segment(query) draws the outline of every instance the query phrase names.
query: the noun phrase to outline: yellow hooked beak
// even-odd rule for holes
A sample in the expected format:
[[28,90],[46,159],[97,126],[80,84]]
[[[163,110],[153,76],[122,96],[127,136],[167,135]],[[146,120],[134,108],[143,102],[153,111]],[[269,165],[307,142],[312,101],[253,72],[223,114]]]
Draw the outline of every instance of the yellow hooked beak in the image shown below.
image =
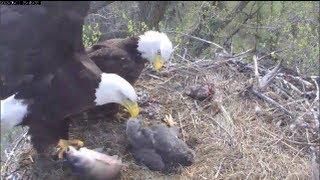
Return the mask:
[[139,108],[138,103],[133,101],[127,100],[126,100],[122,103],[120,104],[125,107],[130,114],[131,117],[137,117],[139,114]]
[[153,67],[154,67],[156,71],[159,71],[163,66],[165,62],[163,58],[162,59],[161,55],[156,55],[155,59],[153,63]]

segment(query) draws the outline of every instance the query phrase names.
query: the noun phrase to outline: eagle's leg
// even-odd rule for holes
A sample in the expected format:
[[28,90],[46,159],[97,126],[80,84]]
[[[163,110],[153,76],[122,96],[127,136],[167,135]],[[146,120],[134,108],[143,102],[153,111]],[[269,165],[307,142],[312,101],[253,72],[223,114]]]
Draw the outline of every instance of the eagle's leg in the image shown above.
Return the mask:
[[83,146],[83,142],[82,142],[78,140],[68,140],[68,136],[69,122],[64,120],[60,120],[62,121],[53,121],[39,122],[35,122],[31,121],[29,125],[30,129],[29,128],[29,133],[31,136],[32,143],[34,147],[37,151],[40,156],[46,158],[50,158],[50,157],[53,153],[56,154],[56,151],[52,151],[54,147],[58,145],[58,147],[60,147],[58,151],[58,157],[61,158],[63,157],[63,154],[67,149],[69,145],[82,146]]
[[60,139],[58,143],[59,150],[58,151],[58,158],[61,159],[63,158],[64,152],[66,152],[67,151],[69,146],[72,146],[83,147],[84,143],[82,141],[75,139],[70,140]]
[[[52,157],[52,153],[55,149],[54,148],[59,138],[67,138],[66,134],[68,133],[63,132],[62,134],[61,132],[56,124],[48,124],[51,122],[34,121],[30,120],[26,125],[30,126],[29,127],[29,132],[28,132],[31,136],[31,141],[33,145],[33,146],[37,152],[37,154],[35,166],[35,172],[41,172],[47,169],[52,169],[52,167],[56,164],[53,158]],[[60,130],[65,130],[65,127]]]
[[61,135],[57,145],[58,149],[58,158],[61,159],[62,159],[64,154],[68,149],[69,146],[72,146],[81,147],[85,144],[81,141],[76,139],[73,139],[69,140],[68,130],[69,128],[69,121],[67,119],[63,119],[65,120],[61,122],[61,125],[59,129]]

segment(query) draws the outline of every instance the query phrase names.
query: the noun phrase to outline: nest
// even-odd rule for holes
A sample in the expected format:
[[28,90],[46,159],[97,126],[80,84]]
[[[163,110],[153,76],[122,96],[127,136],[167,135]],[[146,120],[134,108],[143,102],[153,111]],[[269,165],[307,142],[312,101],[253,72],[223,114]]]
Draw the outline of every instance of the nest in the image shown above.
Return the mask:
[[[190,167],[179,167],[176,173],[167,175],[151,171],[145,167],[137,164],[126,148],[125,123],[126,115],[123,111],[115,118],[104,118],[87,119],[91,117],[73,117],[70,129],[71,138],[77,138],[83,140],[88,148],[103,148],[104,152],[112,155],[117,154],[128,167],[122,170],[121,179],[215,179],[255,179],[259,178],[274,179],[309,179],[313,177],[316,166],[310,147],[317,147],[320,138],[306,129],[291,129],[292,118],[277,108],[250,94],[247,89],[252,83],[254,75],[250,72],[239,70],[239,66],[231,61],[205,60],[187,60],[182,57],[175,56],[174,61],[170,63],[166,70],[159,73],[153,72],[148,68],[143,72],[135,86],[140,99],[141,117],[147,125],[162,123],[166,115],[170,115],[180,130],[181,137],[196,153],[196,162]],[[13,168],[6,168],[7,176],[11,172],[24,174],[23,179],[32,178],[34,163],[30,162],[28,166],[15,170],[19,162],[26,157],[26,153],[18,153],[7,165]],[[194,86],[213,85],[213,90],[207,98],[198,99],[188,96],[188,90]],[[47,178],[62,179],[71,179],[62,167],[57,167],[46,171]],[[285,104],[290,101],[276,95],[278,102]],[[290,108],[291,112],[301,114],[303,110],[295,108]],[[306,115],[304,121],[314,121],[313,117]],[[273,88],[268,88],[266,94],[274,94]],[[20,151],[26,151],[22,147]]]

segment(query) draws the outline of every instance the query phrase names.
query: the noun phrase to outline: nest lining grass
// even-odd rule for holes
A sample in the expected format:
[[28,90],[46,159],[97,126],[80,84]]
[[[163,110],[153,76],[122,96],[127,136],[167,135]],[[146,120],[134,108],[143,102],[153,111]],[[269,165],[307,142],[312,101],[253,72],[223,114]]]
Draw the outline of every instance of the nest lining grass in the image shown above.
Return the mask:
[[[127,150],[127,143],[125,133],[126,112],[121,112],[116,118],[100,117],[93,118],[87,117],[73,117],[70,129],[70,137],[83,140],[86,146],[93,149],[102,147],[104,152],[112,155],[117,154],[127,166],[122,170],[121,179],[310,179],[312,171],[311,157],[307,146],[295,143],[293,139],[304,138],[304,134],[292,132],[288,125],[277,126],[277,122],[281,120],[285,122],[287,117],[258,99],[250,98],[245,94],[245,90],[251,78],[224,63],[212,66],[210,61],[184,62],[177,61],[161,73],[155,73],[146,68],[135,85],[140,98],[147,94],[146,102],[140,103],[141,109],[140,117],[146,125],[150,125],[163,122],[165,115],[171,114],[180,130],[180,135],[196,153],[196,162],[190,167],[179,167],[176,173],[166,174],[150,171],[145,167],[136,163],[132,156]],[[30,141],[22,143],[6,169],[7,175],[13,172],[24,179],[34,179],[37,175],[49,179],[73,179],[61,166],[47,170],[36,168],[32,158],[35,153],[30,146]],[[214,84],[214,96],[203,101],[192,99],[185,94],[186,89],[196,84],[208,84]],[[264,112],[263,116],[257,116],[254,109],[258,105]],[[200,63],[207,63],[205,67]]]

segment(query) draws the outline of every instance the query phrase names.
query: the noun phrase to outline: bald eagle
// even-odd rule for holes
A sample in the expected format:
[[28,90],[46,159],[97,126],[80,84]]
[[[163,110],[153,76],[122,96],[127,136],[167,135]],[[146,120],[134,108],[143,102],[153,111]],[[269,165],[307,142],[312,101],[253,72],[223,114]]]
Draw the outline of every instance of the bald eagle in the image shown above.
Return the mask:
[[131,83],[133,84],[138,78],[146,63],[151,63],[156,70],[160,70],[163,66],[166,61],[168,61],[173,51],[172,43],[171,42],[166,34],[154,31],[146,31],[143,35],[125,38],[123,39],[112,39],[101,42],[94,45],[86,50],[92,60],[96,63],[99,68],[105,72],[110,73],[115,73],[123,77]]
[[[91,47],[86,49],[89,56],[102,71],[109,73],[114,73],[119,75],[125,79],[133,85],[139,77],[143,69],[147,63],[151,63],[155,70],[159,71],[163,66],[169,59],[173,51],[172,43],[166,34],[160,32],[152,31],[148,31],[143,34],[139,36],[135,36],[122,39],[110,39],[96,44]],[[119,107],[116,105],[111,105],[107,105],[98,107],[88,112],[91,114],[95,114],[98,112],[102,112],[111,115],[117,112]]]
[[[137,116],[139,112],[135,90],[126,80],[115,74],[102,72],[88,56],[82,42],[82,26],[89,7],[89,2],[42,2],[42,5],[29,7],[19,6],[2,6],[0,31],[2,36],[0,44],[1,54],[1,74],[2,87],[8,87],[7,95],[1,99],[1,127],[9,129],[17,125],[28,125],[33,144],[37,151],[41,153],[46,151],[48,146],[59,143],[62,149],[59,158],[68,146],[69,141],[62,139],[68,139],[68,127],[69,123],[65,120],[69,115],[74,114],[95,106],[110,103],[117,103],[124,106],[132,116]],[[70,141],[71,143],[81,145],[81,141]]]

